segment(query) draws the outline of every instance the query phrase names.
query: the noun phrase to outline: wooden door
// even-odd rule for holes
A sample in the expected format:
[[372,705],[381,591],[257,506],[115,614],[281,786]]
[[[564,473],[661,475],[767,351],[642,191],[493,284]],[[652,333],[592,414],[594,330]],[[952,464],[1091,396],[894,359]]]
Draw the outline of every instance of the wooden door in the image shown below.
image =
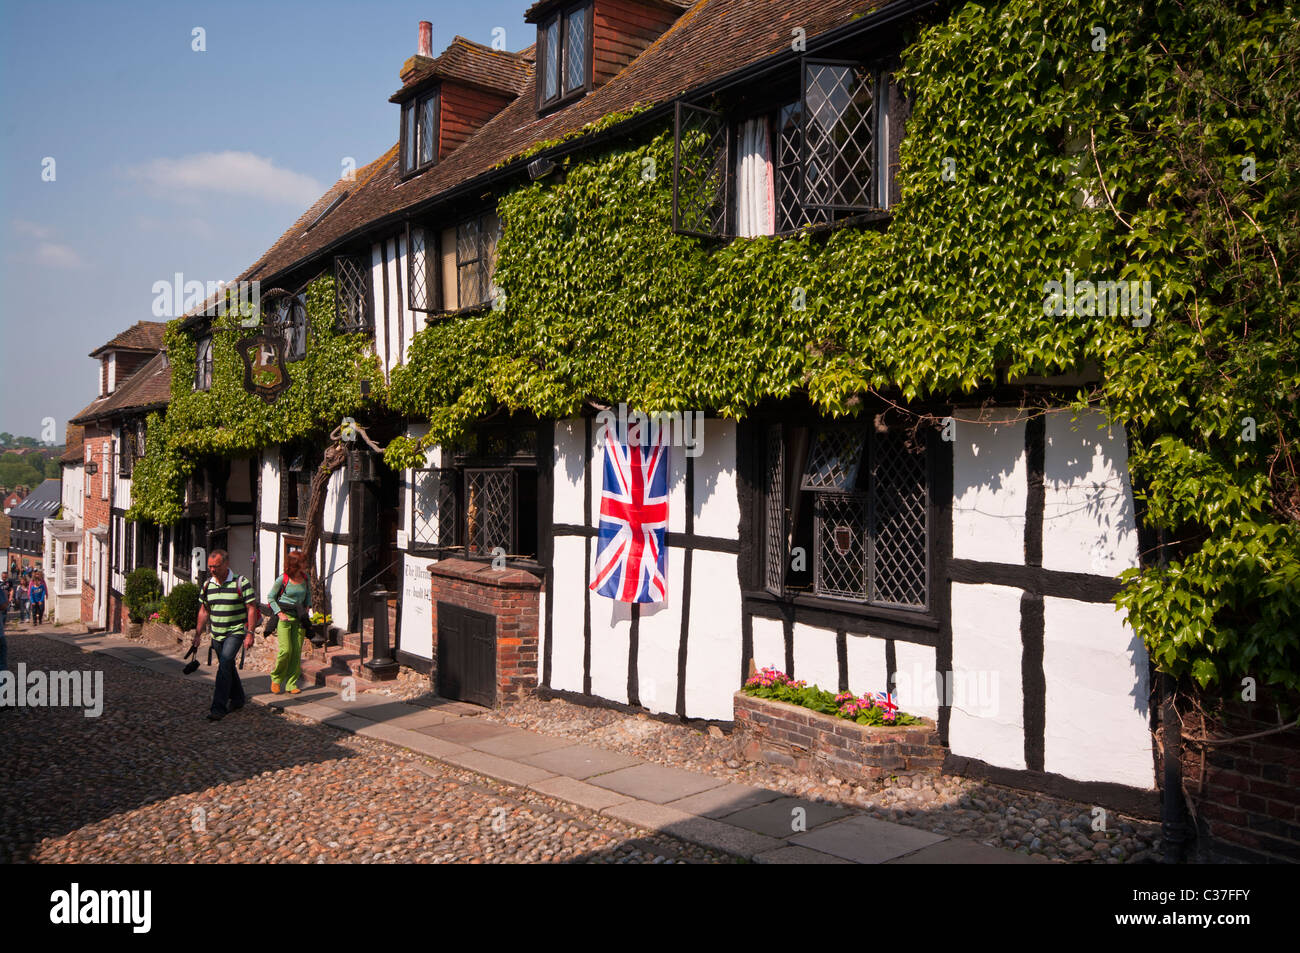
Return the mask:
[[496,645],[495,636],[496,620],[494,616],[438,601],[437,694],[442,697],[493,707],[496,700]]

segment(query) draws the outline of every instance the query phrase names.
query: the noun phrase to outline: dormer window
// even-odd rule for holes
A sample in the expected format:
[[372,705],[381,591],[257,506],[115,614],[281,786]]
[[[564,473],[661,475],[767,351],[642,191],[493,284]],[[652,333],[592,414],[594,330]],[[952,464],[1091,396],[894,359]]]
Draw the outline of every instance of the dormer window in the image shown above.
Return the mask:
[[403,176],[417,173],[435,164],[438,157],[439,97],[437,89],[406,102],[402,107],[401,145],[402,171]]
[[581,96],[591,87],[591,18],[591,3],[583,2],[557,11],[548,19],[539,24],[537,49],[538,53],[538,109],[542,110]]

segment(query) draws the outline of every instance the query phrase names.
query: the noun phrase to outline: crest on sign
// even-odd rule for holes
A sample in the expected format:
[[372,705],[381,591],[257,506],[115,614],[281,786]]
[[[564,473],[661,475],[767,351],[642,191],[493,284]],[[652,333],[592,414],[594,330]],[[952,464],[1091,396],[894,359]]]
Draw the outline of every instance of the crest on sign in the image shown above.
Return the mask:
[[242,359],[244,367],[244,389],[271,404],[289,387],[290,380],[284,358],[283,342],[264,332],[260,332],[243,339],[236,344],[236,349]]

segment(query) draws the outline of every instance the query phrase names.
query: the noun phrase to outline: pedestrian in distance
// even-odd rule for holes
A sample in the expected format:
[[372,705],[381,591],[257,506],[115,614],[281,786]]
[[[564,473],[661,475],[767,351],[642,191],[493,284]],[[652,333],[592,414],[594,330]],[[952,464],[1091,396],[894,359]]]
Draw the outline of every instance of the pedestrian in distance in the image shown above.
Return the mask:
[[278,654],[271,678],[271,692],[278,693],[283,689],[291,694],[299,693],[300,664],[303,638],[309,621],[310,591],[306,570],[306,560],[300,551],[288,555],[285,560],[285,571],[276,583],[268,597],[268,604],[279,620],[277,628]]
[[5,624],[10,602],[9,589],[7,573],[2,573],[0,580],[0,671],[8,671],[7,652],[7,639],[5,633]]
[[34,625],[43,624],[45,608],[48,596],[48,591],[42,571],[37,571],[34,575],[29,590],[29,600],[31,619]]
[[230,571],[227,551],[217,549],[208,556],[209,577],[200,589],[200,605],[192,646],[197,650],[204,628],[210,624],[213,641],[218,651],[218,668],[211,708],[207,716],[208,720],[219,721],[226,715],[243,707],[246,698],[236,667],[236,661],[241,643],[245,649],[252,646],[259,613],[252,585],[247,578]]
[[24,574],[17,587],[16,591],[19,621],[24,622],[28,621],[29,615],[29,595],[30,585],[26,576]]

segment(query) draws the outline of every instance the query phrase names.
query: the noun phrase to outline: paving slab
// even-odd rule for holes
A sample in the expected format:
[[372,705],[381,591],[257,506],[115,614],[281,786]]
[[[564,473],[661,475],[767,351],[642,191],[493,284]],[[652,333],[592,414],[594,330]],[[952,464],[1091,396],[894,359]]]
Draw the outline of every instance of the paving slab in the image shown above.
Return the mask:
[[467,751],[462,754],[452,754],[442,759],[449,762],[507,783],[525,786],[555,775],[542,769],[503,758],[480,751]]
[[434,758],[445,759],[451,756],[468,753],[471,749],[451,742],[431,737],[418,730],[410,731],[410,737],[402,744],[413,751]]
[[568,745],[539,753],[520,756],[518,760],[574,779],[583,780],[639,764],[639,759],[622,753],[583,745]]
[[411,730],[395,727],[389,724],[381,722],[368,722],[366,726],[356,730],[357,734],[405,747],[411,747],[412,743],[427,738]]
[[457,720],[420,729],[425,734],[448,741],[466,746],[493,736],[509,734],[520,730],[478,720]]
[[779,839],[767,836],[712,819],[693,816],[683,820],[670,823],[659,829],[674,836],[693,843],[745,857],[750,857],[779,848],[782,843]]
[[748,785],[736,784],[724,784],[726,785],[670,802],[669,806],[704,817],[717,819],[744,809],[767,803],[783,796],[780,792]]
[[278,705],[269,707],[276,707],[286,712],[319,722],[340,715],[336,710],[311,702],[288,706]]
[[852,862],[823,852],[802,847],[786,845],[770,851],[756,855],[753,859],[758,863],[773,864],[839,864],[846,865]]
[[629,800],[626,796],[565,776],[556,776],[527,785],[540,793],[573,803],[591,810],[598,811]]
[[667,830],[672,824],[679,824],[695,819],[695,816],[664,805],[637,799],[633,799],[602,809],[601,813],[640,827],[658,831]]
[[374,722],[390,723],[402,717],[416,712],[410,706],[398,701],[391,701],[381,704],[368,704],[356,707],[342,706],[340,710],[350,712]]
[[[727,823],[776,838],[788,838],[803,831],[810,831],[822,825],[845,817],[851,813],[849,808],[786,796],[723,816]],[[797,830],[794,823],[801,818],[795,812],[802,808],[802,830]]]
[[806,847],[859,863],[877,864],[896,858],[947,839],[943,836],[913,828],[859,815],[832,822],[815,830],[798,834],[789,839],[793,845]]
[[385,724],[395,727],[414,730],[445,723],[457,717],[439,712],[416,708],[411,710],[411,714],[404,714],[399,717],[386,720]]
[[950,839],[888,861],[885,863],[905,865],[934,864],[995,864],[1006,865],[1019,864],[1050,863],[1048,859],[1031,857],[1025,854],[993,847],[974,841],[962,839]]
[[320,703],[342,710],[350,710],[358,712],[363,709],[380,707],[394,704],[393,698],[386,696],[369,696],[364,693],[358,693],[350,700],[345,700],[340,690],[322,686],[323,696],[319,698]]
[[[496,736],[469,743],[471,747],[502,757],[519,760],[526,756],[536,755],[556,749],[570,746],[570,740],[527,731],[515,735]],[[553,769],[545,768],[552,773],[560,774]]]
[[320,720],[320,724],[346,731],[354,734],[365,728],[372,727],[374,723],[355,715],[337,712],[332,712],[330,715]]
[[656,764],[645,763],[590,778],[590,783],[645,801],[662,804],[720,786],[725,783],[718,779]]

